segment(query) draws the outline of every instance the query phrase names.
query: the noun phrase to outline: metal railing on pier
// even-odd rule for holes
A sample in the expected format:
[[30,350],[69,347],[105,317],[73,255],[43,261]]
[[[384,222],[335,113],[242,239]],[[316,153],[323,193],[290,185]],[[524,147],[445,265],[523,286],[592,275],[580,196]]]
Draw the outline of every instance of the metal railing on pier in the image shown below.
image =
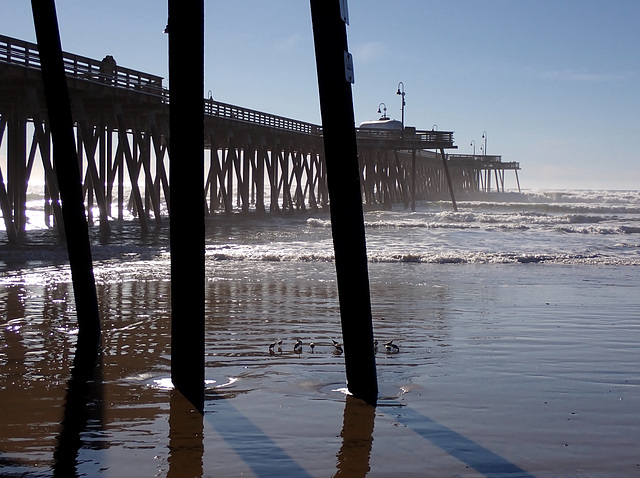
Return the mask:
[[255,125],[311,135],[322,135],[322,128],[316,125],[296,120],[236,106],[215,101],[211,99],[206,99],[204,108],[206,116],[214,117],[249,123]]

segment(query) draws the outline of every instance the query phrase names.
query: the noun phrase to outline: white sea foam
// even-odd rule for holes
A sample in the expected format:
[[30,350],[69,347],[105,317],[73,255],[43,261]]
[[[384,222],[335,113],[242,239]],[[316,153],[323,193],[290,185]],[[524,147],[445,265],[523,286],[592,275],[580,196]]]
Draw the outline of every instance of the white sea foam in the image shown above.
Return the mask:
[[[369,210],[365,215],[367,253],[370,262],[465,264],[524,263],[556,263],[637,265],[640,258],[633,237],[640,234],[640,195],[639,191],[533,190],[517,194],[491,194],[459,199],[457,212],[445,201],[418,203],[414,212],[395,204],[393,210]],[[214,216],[208,220],[206,258],[211,265],[244,261],[267,263],[292,262],[330,262],[334,260],[331,221],[327,211],[318,211],[287,216],[269,215],[256,218],[239,214]],[[91,229],[93,240],[92,250],[97,280],[101,282],[142,280],[153,269],[155,279],[169,279],[168,227],[162,226],[146,237],[142,237],[136,219],[122,223],[113,222],[114,237],[108,242],[101,241],[97,225]],[[0,250],[0,270],[5,271],[1,280],[5,285],[12,282],[12,270],[32,281],[70,281],[67,252],[53,231],[42,229],[28,232],[29,245]],[[42,213],[37,198],[30,198],[29,204],[36,216]],[[29,274],[33,266],[50,268],[48,274]],[[7,239],[0,231],[0,242]]]

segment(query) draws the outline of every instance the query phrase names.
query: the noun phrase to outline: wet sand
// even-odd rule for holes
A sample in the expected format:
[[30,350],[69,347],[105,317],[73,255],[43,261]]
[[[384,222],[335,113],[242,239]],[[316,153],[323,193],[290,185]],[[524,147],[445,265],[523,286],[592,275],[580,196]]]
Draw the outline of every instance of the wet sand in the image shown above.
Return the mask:
[[[640,340],[640,270],[633,268],[544,265],[395,265],[392,272],[386,264],[370,264],[376,338],[382,342],[392,338],[400,347],[400,354],[376,354],[381,398],[376,409],[344,395],[344,358],[332,354],[331,339],[339,339],[340,331],[332,264],[263,264],[257,273],[251,265],[232,264],[207,284],[207,393],[204,419],[169,385],[169,282],[150,273],[145,281],[115,280],[107,269],[98,272],[104,326],[103,351],[95,380],[86,387],[68,388],[76,334],[70,285],[60,280],[33,284],[23,275],[2,287],[0,297],[3,306],[0,368],[0,476],[63,476],[70,471],[82,476],[129,477],[168,476],[312,476],[563,477],[640,476],[640,376],[637,351]],[[268,344],[282,338],[284,351],[269,354]],[[302,354],[293,353],[293,344],[298,337],[305,343]],[[318,344],[311,354],[309,340]]]

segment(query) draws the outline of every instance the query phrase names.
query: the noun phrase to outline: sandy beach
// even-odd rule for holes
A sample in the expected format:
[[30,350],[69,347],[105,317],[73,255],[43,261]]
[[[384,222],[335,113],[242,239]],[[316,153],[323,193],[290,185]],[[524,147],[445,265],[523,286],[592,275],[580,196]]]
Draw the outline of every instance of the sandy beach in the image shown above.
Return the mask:
[[[332,353],[331,340],[340,335],[331,263],[271,265],[249,279],[247,264],[208,284],[207,298],[211,306],[207,321],[207,398],[204,418],[192,410],[169,382],[168,281],[104,283],[99,288],[105,324],[99,380],[89,387],[79,423],[66,428],[63,419],[75,333],[67,284],[5,286],[2,292],[6,314],[30,317],[3,323],[0,435],[2,476],[55,476],[54,451],[65,448],[67,464],[81,476],[524,476],[637,476],[640,472],[637,448],[640,438],[640,377],[637,368],[639,270],[634,267],[589,268],[559,265],[440,265],[427,267],[406,263],[391,281],[388,264],[370,265],[376,336],[382,341],[393,339],[400,347],[400,354],[377,353],[380,400],[376,409],[344,394],[344,359]],[[292,279],[287,283],[269,282],[270,269],[284,267]],[[282,352],[268,353],[269,342],[282,338]],[[297,337],[305,343],[302,354],[292,352]],[[314,274],[299,274],[310,266]],[[307,343],[317,343],[313,354]]]

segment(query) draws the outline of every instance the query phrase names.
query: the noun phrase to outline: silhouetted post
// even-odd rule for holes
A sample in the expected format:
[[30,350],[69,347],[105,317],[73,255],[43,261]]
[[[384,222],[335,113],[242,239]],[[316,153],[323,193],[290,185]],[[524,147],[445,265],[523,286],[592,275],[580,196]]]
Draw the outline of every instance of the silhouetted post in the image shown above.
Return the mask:
[[455,198],[452,182],[450,175],[447,161],[445,153],[443,148],[440,148],[441,155],[443,163],[443,166],[448,186],[452,202],[454,212],[457,212],[457,204]]
[[170,189],[171,301],[171,375],[174,386],[202,413],[204,406],[204,319],[205,257],[204,236],[205,232],[204,161],[204,0],[169,0],[168,9],[170,104]]
[[[16,228],[13,219],[13,215],[10,202],[1,171],[0,172],[0,205],[2,209],[3,217],[8,238],[9,243],[14,245],[18,243],[18,238]],[[2,132],[1,127],[0,129],[0,135]]]
[[416,193],[416,150],[414,149],[412,150],[411,175],[411,211],[415,213]]
[[75,143],[70,103],[64,68],[58,24],[54,0],[31,0],[37,39],[45,94],[53,145],[53,158],[62,204],[62,214],[69,258],[78,320],[79,334],[78,341],[98,341],[100,334],[100,324],[88,229],[83,201],[81,179]]
[[311,9],[318,79],[331,217],[346,367],[347,385],[350,393],[375,406],[378,394],[374,351],[372,321],[363,211],[351,87],[345,72],[348,61],[346,27],[341,15],[341,0],[311,0]]

